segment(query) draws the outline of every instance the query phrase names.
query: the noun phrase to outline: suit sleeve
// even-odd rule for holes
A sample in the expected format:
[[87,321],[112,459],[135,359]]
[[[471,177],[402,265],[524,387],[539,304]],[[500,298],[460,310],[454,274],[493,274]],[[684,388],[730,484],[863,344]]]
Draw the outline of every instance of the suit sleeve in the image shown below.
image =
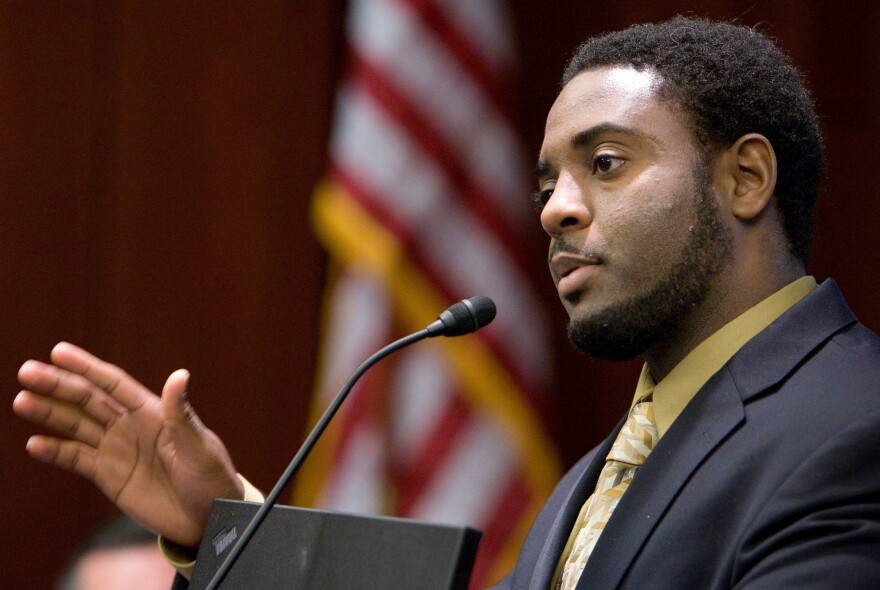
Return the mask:
[[826,588],[880,588],[880,413],[875,412],[832,437],[795,470],[756,519],[741,547],[731,586],[739,590],[775,590],[781,588],[815,589]]

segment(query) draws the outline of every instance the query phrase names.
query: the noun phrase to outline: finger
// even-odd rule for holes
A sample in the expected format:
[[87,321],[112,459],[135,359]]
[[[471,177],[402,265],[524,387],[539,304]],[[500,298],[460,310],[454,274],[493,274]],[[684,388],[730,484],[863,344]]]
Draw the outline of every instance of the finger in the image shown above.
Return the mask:
[[93,448],[97,447],[105,432],[103,426],[96,422],[79,407],[45,397],[27,391],[23,391],[18,394],[13,402],[13,410],[21,417],[33,423],[48,428],[65,437],[77,440]]
[[18,376],[20,383],[26,388],[34,393],[55,399],[80,408],[98,423],[105,426],[118,417],[125,409],[121,404],[87,380],[80,376],[47,364],[31,360],[23,364],[19,371]]
[[120,368],[96,357],[90,353],[70,343],[63,342],[56,345],[50,355],[54,365],[80,375],[119,402],[129,411],[135,411],[154,398],[154,394]]
[[26,446],[27,452],[34,458],[42,462],[47,463],[78,474],[94,482],[95,473],[96,457],[96,451],[81,443],[74,441],[65,441],[51,437],[39,435],[30,438]]

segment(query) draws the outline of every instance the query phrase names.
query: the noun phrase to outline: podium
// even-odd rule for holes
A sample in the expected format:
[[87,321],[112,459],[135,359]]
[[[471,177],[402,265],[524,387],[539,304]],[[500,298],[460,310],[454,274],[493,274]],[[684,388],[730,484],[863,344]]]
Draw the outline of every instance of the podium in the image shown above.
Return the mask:
[[[481,533],[471,528],[442,525],[402,518],[363,516],[285,506],[274,506],[219,588],[226,590],[299,590],[467,590]],[[215,500],[198,553],[196,565],[190,585],[190,590],[203,590],[259,508],[259,504],[227,500]]]

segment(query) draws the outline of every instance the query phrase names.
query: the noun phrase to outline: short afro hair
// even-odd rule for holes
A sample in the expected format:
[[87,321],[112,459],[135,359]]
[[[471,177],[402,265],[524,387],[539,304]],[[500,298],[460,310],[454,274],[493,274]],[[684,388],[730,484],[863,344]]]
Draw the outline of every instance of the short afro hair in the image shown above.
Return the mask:
[[825,172],[821,135],[813,102],[800,74],[787,57],[768,37],[750,27],[680,16],[662,23],[638,25],[589,39],[579,47],[565,69],[562,81],[563,86],[580,72],[592,68],[614,65],[630,65],[639,70],[654,70],[662,79],[659,95],[678,104],[691,119],[689,123],[698,141],[707,151],[726,148],[748,132],[763,134],[773,146],[778,161],[775,193],[791,251],[800,261],[807,262],[814,229],[814,211],[819,185]]

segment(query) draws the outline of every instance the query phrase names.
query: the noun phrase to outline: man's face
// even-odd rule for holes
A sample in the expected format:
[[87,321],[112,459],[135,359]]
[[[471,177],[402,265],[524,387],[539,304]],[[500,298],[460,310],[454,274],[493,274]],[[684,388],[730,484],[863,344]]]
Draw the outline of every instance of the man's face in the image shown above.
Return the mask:
[[569,335],[577,347],[599,358],[628,359],[663,341],[703,301],[714,279],[730,258],[731,244],[730,230],[720,222],[713,193],[709,162],[685,123],[684,115],[656,96],[659,79],[655,73],[621,66],[582,71],[566,85],[549,112],[537,171],[542,225],[551,237],[549,265],[561,299],[570,317]]

